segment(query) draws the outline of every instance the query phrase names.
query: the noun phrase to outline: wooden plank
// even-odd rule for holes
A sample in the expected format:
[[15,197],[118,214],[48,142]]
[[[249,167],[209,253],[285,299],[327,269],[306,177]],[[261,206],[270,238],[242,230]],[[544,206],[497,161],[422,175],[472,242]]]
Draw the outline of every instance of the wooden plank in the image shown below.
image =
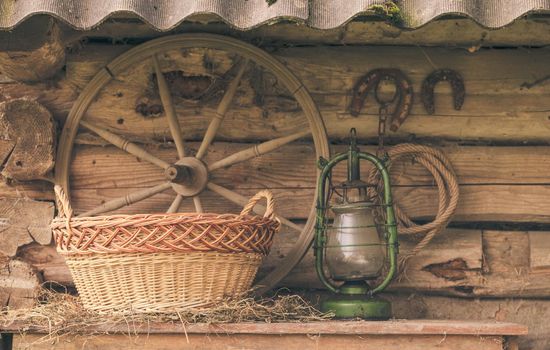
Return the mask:
[[[502,28],[488,30],[470,19],[463,18],[439,19],[414,30],[402,29],[394,26],[384,21],[364,20],[352,21],[343,27],[326,30],[317,30],[298,23],[277,23],[273,25],[262,26],[245,31],[235,30],[213,17],[208,19],[186,21],[177,27],[176,32],[207,32],[232,36],[244,40],[254,42],[260,37],[264,45],[282,46],[286,43],[300,44],[351,45],[404,45],[464,47],[474,50],[479,47],[506,46],[544,46],[550,44],[548,33],[548,18],[521,18]],[[140,21],[130,21],[124,19],[108,21],[92,31],[75,31],[75,35],[88,38],[93,37],[105,38],[110,37],[116,40],[143,38],[151,39],[165,34]]]
[[529,232],[528,235],[529,242],[529,246],[530,268],[550,268],[550,232]]
[[[456,221],[496,220],[529,222],[534,221],[549,222],[547,209],[549,195],[547,169],[550,159],[545,147],[465,147],[451,146],[443,149],[454,163],[461,185],[461,199],[457,214]],[[309,208],[302,203],[311,203],[315,178],[314,158],[311,145],[296,144],[244,164],[214,173],[212,180],[250,196],[257,190],[266,187],[277,189],[277,207],[281,214],[300,219],[307,216]],[[77,209],[86,210],[107,200],[131,191],[155,185],[164,180],[162,172],[150,165],[113,148],[79,147],[73,165],[71,177],[75,191],[74,205]],[[415,186],[431,184],[432,180],[418,165],[406,164],[394,179],[394,184],[411,186],[406,188],[396,188],[395,195],[415,217],[428,217],[435,213],[435,192],[433,188]],[[49,184],[16,184],[14,188],[4,184],[0,186],[1,196],[14,198],[25,196],[38,199],[52,199]],[[168,208],[173,198],[169,192],[130,208],[130,212],[157,210]],[[216,143],[205,158],[207,162],[225,157],[248,146],[243,144]],[[239,210],[234,205],[209,193],[210,210],[220,212]],[[152,153],[169,162],[175,161],[175,152],[171,149],[149,149]],[[192,210],[191,203],[185,202],[181,210]],[[340,178],[345,171],[342,167],[338,172]],[[335,151],[341,151],[345,147],[338,147]],[[196,148],[198,144],[192,144],[191,148]]]
[[49,244],[51,241],[51,231],[49,227],[51,221],[54,215],[54,207],[53,203],[47,202],[40,202],[22,198],[12,199],[4,198],[0,198],[0,243],[0,253],[7,256],[15,256],[18,248],[19,247],[34,241],[44,244]]
[[2,33],[0,43],[0,68],[3,74],[15,80],[33,82],[52,78],[59,72],[64,65],[65,61],[65,44],[62,39],[62,35],[61,28],[53,18],[35,18],[23,23],[12,31]]
[[[529,237],[533,232],[515,231],[468,231],[448,229],[427,246],[420,256],[413,258],[407,270],[390,285],[389,290],[396,292],[408,291],[469,297],[547,297],[550,289],[550,269],[531,270],[529,263]],[[316,275],[312,253],[308,252],[306,256],[280,285],[302,288],[323,288]],[[283,234],[281,238],[274,246],[274,254],[269,257],[262,272],[267,271],[283,257],[288,249],[286,245],[291,246],[292,240]],[[482,265],[479,264],[480,253],[478,243],[481,238],[483,242]],[[403,252],[411,245],[403,239]],[[548,249],[545,254],[550,254]]]
[[[409,260],[406,271],[391,285],[391,290],[408,290],[412,289],[429,292],[434,291],[453,290],[454,287],[462,285],[466,280],[469,284],[477,281],[476,285],[482,284],[482,277],[481,273],[483,256],[481,231],[473,230],[448,229],[434,238],[427,248]],[[323,288],[323,286],[319,281],[314,267],[315,261],[313,250],[309,250],[301,261],[281,283],[281,286]],[[285,231],[277,237],[273,248],[274,252],[269,256],[260,270],[260,274],[265,274],[276,267],[280,260],[284,258],[293,245],[295,238]],[[416,244],[410,237],[400,236],[400,252],[407,252]]]
[[[550,223],[550,214],[548,210],[550,203],[550,185],[484,185],[482,186],[462,186],[458,208],[453,218],[453,222],[466,222],[470,221],[479,222],[485,221]],[[409,187],[394,187],[394,196],[407,213],[414,219],[428,219],[433,218],[437,211],[437,188],[425,186],[419,187],[411,186]],[[313,188],[272,188],[276,201],[276,209],[277,213],[290,219],[303,219],[307,217],[312,207],[307,205],[313,202]],[[142,189],[141,187],[113,188],[81,189],[72,194],[72,203],[77,212],[83,212],[94,208],[109,200],[123,196],[128,193]],[[172,189],[130,206],[120,209],[116,213],[129,213],[160,212],[169,207],[175,196]],[[217,213],[232,212],[238,212],[242,209],[207,190],[204,194],[205,210]],[[238,189],[239,194],[249,198],[265,186],[253,189],[249,188]],[[193,212],[192,201],[184,201],[180,208],[180,212]]]
[[407,350],[503,350],[504,342],[502,337],[494,336],[481,337],[477,336],[459,336],[455,335],[421,336],[392,335],[388,336],[372,335],[367,337],[355,335],[351,336],[321,335],[254,335],[246,334],[237,336],[221,334],[215,336],[191,334],[187,333],[178,335],[158,335],[136,336],[117,335],[89,336],[73,336],[63,337],[53,340],[41,335],[14,335],[14,349],[63,349],[68,350],[85,348],[93,350],[98,349],[192,349],[211,350],[226,349],[274,350],[285,349],[291,350],[314,349],[329,349],[340,350],[351,349],[374,350],[382,349],[389,350],[399,350],[403,348],[403,344],[407,344]]
[[[377,108],[370,98],[360,118],[353,118],[346,111],[349,104],[350,90],[357,79],[369,70],[381,66],[401,67],[403,61],[407,62],[406,73],[410,75],[417,92],[423,78],[437,66],[446,66],[460,70],[465,76],[468,95],[462,111],[455,111],[452,107],[449,87],[440,83],[436,90],[436,116],[428,116],[419,103],[414,106],[410,117],[397,134],[390,135],[398,141],[413,137],[433,139],[540,141],[546,140],[550,127],[548,120],[548,99],[540,97],[548,95],[548,84],[544,82],[529,89],[523,88],[521,84],[532,82],[546,75],[546,65],[550,50],[538,49],[528,50],[483,50],[474,54],[448,49],[428,49],[397,47],[364,47],[315,48],[310,47],[279,50],[275,54],[290,67],[304,82],[319,106],[331,137],[337,139],[346,137],[351,126],[358,127],[360,137],[374,138],[377,127]],[[221,137],[233,140],[246,138],[263,140],[286,135],[302,130],[306,123],[291,97],[274,97],[284,91],[279,88],[259,88],[251,80],[256,81],[259,73],[250,71],[243,82],[237,104],[229,112],[220,133]],[[158,138],[169,134],[165,118],[145,118],[135,111],[136,103],[146,92],[150,73],[145,66],[130,72],[130,76],[114,81],[100,95],[101,102],[93,103],[88,117],[93,121],[136,139]],[[17,97],[28,96],[45,105],[59,120],[63,120],[76,99],[78,90],[72,80],[81,79],[76,85],[83,86],[82,76],[70,76],[54,85],[42,84],[33,85],[1,84],[2,96]],[[184,136],[188,139],[200,139],[215,114],[215,98],[199,114],[195,101],[177,101],[177,109],[182,125],[186,125]],[[91,46],[88,51],[82,52],[75,59],[69,58],[70,72],[80,72],[78,65],[89,51],[105,52],[105,62],[115,54],[109,54],[110,46]],[[198,65],[187,65],[200,73],[203,60],[199,54],[189,58]],[[257,92],[265,95],[261,104],[254,102]],[[85,65],[86,76],[92,76],[90,65]],[[101,67],[101,63],[95,58],[92,67]],[[227,62],[222,61],[220,74],[224,72]],[[243,136],[242,125],[247,125],[247,133]],[[333,65],[335,58],[342,64]]]
[[[427,296],[414,292],[410,294],[386,294],[385,298],[391,300],[394,317],[401,318],[444,319],[451,320],[455,319],[512,322],[522,324],[528,327],[529,331],[528,335],[521,336],[516,339],[521,350],[547,350],[550,346],[550,324],[544,321],[550,317],[550,300],[544,299],[523,299],[519,298],[503,299],[468,299],[432,296]],[[313,300],[324,296],[312,295]]]
[[[476,336],[505,335],[511,336],[529,334],[526,326],[520,324],[508,322],[497,322],[457,320],[396,319],[387,321],[337,320],[314,322],[288,323],[282,322],[268,323],[264,322],[244,323],[190,323],[192,324],[150,322],[132,324],[131,333],[136,334],[186,334],[237,335],[243,334],[280,335],[305,335],[309,334],[324,335],[429,335],[472,335]],[[117,323],[105,323],[83,328],[82,333],[101,333],[106,332],[124,334],[128,334],[128,326],[125,322]],[[34,333],[48,333],[48,326],[44,327],[25,327],[25,330]],[[2,327],[2,331],[19,332],[18,323],[14,322],[10,325]]]
[[[463,146],[451,144],[440,148],[448,157],[452,164],[461,185],[528,184],[550,184],[550,174],[544,170],[550,167],[550,155],[547,147],[507,147]],[[284,187],[313,188],[316,180],[316,162],[313,144],[304,142],[295,142],[243,164],[220,170],[212,173],[212,178],[218,183],[237,188]],[[166,179],[160,169],[113,147],[77,146],[71,169],[71,178],[73,188],[146,187],[151,186]],[[394,164],[392,185],[433,185],[433,178],[425,168],[412,160]],[[203,160],[209,164],[252,146],[250,143],[217,142],[211,146],[207,155]],[[148,152],[169,163],[175,163],[177,155],[174,148],[161,145],[153,145],[146,148]],[[335,182],[346,177],[346,168],[338,166],[335,170]],[[333,153],[345,152],[348,146],[336,145],[331,148]],[[190,153],[194,155],[200,144],[194,142],[187,145]],[[367,162],[362,162],[362,174],[366,175],[369,167]],[[375,147],[360,146],[362,151],[375,152]]]
[[[443,148],[453,163],[461,185],[461,197],[455,221],[531,221],[550,222],[547,209],[550,179],[545,170],[550,164],[550,157],[545,147],[501,147],[449,146]],[[212,173],[212,181],[250,196],[256,191],[265,187],[274,189],[277,197],[277,209],[282,215],[297,219],[307,218],[310,208],[302,204],[311,202],[316,179],[314,153],[311,144],[294,143],[272,153],[239,165]],[[80,211],[89,210],[107,200],[146,187],[151,187],[165,180],[164,175],[155,167],[112,147],[79,146],[77,150],[71,172],[75,208]],[[432,187],[433,180],[426,170],[412,161],[396,168],[393,180],[395,196],[415,218],[429,218],[435,214],[437,204],[436,190]],[[146,200],[120,212],[158,211],[168,207],[173,199],[171,191]],[[212,146],[205,159],[207,163],[221,159],[251,145],[219,142]],[[219,212],[239,210],[234,205],[209,192],[205,193],[208,210]],[[176,152],[171,148],[158,148],[150,147],[149,152],[169,163],[176,161]],[[338,167],[336,179],[344,179],[345,167]],[[192,211],[191,203],[184,202],[182,211]],[[191,152],[197,149],[198,143],[190,143],[189,147]],[[335,152],[343,151],[345,146],[334,147]],[[374,151],[367,146],[366,151]]]
[[[428,294],[451,295],[469,298],[486,297],[527,297],[544,298],[550,296],[550,269],[529,269],[529,244],[527,232],[488,231],[448,229],[438,236],[418,255],[410,260],[407,268],[390,286],[389,290],[393,292],[420,292]],[[69,286],[73,285],[72,279],[62,257],[57,254],[54,247],[32,244],[22,248],[19,253],[19,257],[34,266],[43,275],[45,280],[57,282]],[[310,250],[303,259],[281,283],[281,286],[300,288],[323,288],[316,275],[312,253]],[[283,230],[275,239],[271,253],[258,273],[264,275],[274,268],[288,253],[296,238],[294,232],[287,232]],[[414,244],[406,237],[401,237],[401,252],[407,251]]]
[[33,267],[29,263],[16,259],[10,259],[0,255],[0,309],[20,309],[31,308],[36,304],[39,293],[42,280]]
[[[300,76],[318,104],[330,134],[335,139],[346,137],[350,127],[361,124],[360,137],[374,138],[377,127],[377,108],[371,99],[359,118],[352,118],[346,111],[349,102],[350,90],[358,77],[373,68],[383,65],[399,67],[406,59],[407,71],[416,87],[433,68],[429,61],[463,71],[469,95],[462,111],[455,111],[452,107],[449,87],[440,83],[436,90],[436,116],[427,115],[420,104],[415,104],[410,118],[393,138],[403,140],[411,137],[482,140],[546,141],[549,127],[547,116],[547,85],[543,83],[529,89],[521,88],[522,83],[531,82],[547,74],[545,63],[548,59],[548,50],[513,50],[483,51],[471,54],[445,49],[427,49],[395,47],[330,48],[294,48],[277,51],[278,57]],[[276,91],[263,91],[266,95],[261,106],[254,102],[255,92],[249,78],[245,77],[238,105],[229,112],[219,136],[228,139],[268,139],[301,131],[307,123],[297,110],[296,103],[289,97],[275,98]],[[134,81],[121,80],[113,82],[100,96],[100,101],[92,105],[89,118],[136,139],[158,138],[169,134],[164,118],[146,118],[135,112],[136,102],[147,91],[149,73],[142,69],[133,72]],[[49,109],[60,120],[64,119],[79,93],[70,76],[54,85],[40,84],[36,85],[4,84],[0,87],[3,96],[35,98]],[[193,139],[199,139],[216,112],[214,100],[198,115],[196,104],[179,101],[177,109],[182,125],[186,125],[183,136]],[[202,58],[198,56],[190,59],[202,66]],[[108,52],[109,46],[89,48]],[[69,62],[77,72],[77,62]],[[335,60],[347,63],[335,65]],[[242,125],[248,125],[244,135]],[[113,56],[106,53],[106,59]],[[366,54],[370,60],[363,60]]]
[[[419,102],[413,106],[411,117],[394,137],[404,139],[409,137],[430,138],[531,141],[546,140],[549,126],[546,112],[550,107],[542,96],[548,95],[548,84],[542,83],[529,89],[521,86],[549,74],[544,63],[550,58],[549,50],[483,50],[475,53],[446,49],[390,47],[308,47],[277,50],[274,54],[297,74],[311,92],[321,111],[330,135],[334,138],[346,138],[350,127],[361,123],[360,137],[373,138],[377,129],[377,107],[370,98],[360,118],[353,118],[347,112],[351,88],[357,79],[371,69],[382,66],[401,67],[403,62],[407,62],[406,71],[415,86],[419,86],[423,78],[436,67],[447,67],[459,70],[464,76],[468,93],[465,105],[460,112],[452,109],[450,87],[440,83],[436,90],[436,116],[428,116]],[[229,112],[219,136],[228,139],[266,139],[283,136],[303,130],[307,123],[297,110],[298,106],[289,96],[277,97],[285,89],[260,87],[256,81],[271,77],[253,69],[244,78],[238,102]],[[164,118],[145,118],[135,111],[136,102],[148,94],[150,67],[143,65],[114,80],[100,95],[98,101],[92,104],[88,116],[95,123],[106,125],[130,138],[158,138],[169,134]],[[184,136],[189,139],[198,139],[202,136],[210,120],[214,117],[216,101],[212,100],[199,113],[197,104],[183,101],[176,102],[182,125],[186,125]],[[195,53],[185,56],[170,55],[173,66],[182,65],[192,70],[187,74],[212,74],[203,67],[202,55]],[[218,75],[228,70],[227,57],[216,55],[221,61]],[[256,97],[258,92],[265,94],[262,103],[258,104]],[[90,47],[90,50],[109,50],[109,48]],[[247,124],[246,132],[241,128]]]

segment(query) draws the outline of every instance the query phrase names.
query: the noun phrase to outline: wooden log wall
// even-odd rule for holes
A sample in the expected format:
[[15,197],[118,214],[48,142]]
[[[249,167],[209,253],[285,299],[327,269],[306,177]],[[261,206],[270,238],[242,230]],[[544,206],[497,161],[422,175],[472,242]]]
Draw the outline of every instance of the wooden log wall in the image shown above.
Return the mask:
[[[476,309],[475,318],[520,321],[536,328],[534,335],[522,343],[522,349],[545,349],[550,339],[538,324],[544,322],[550,298],[550,218],[550,65],[550,50],[543,38],[532,35],[529,43],[538,47],[525,48],[525,32],[548,29],[537,21],[530,26],[520,21],[517,31],[489,32],[486,43],[480,40],[480,31],[459,20],[455,26],[463,29],[460,35],[452,35],[451,22],[441,21],[442,38],[423,28],[423,36],[414,36],[417,31],[396,36],[393,41],[386,36],[372,37],[363,42],[360,28],[346,34],[351,47],[331,36],[323,44],[319,33],[302,34],[299,46],[285,47],[276,42],[293,33],[284,25],[272,29],[273,40],[265,47],[298,76],[311,93],[321,112],[334,153],[346,149],[342,143],[351,127],[356,127],[365,150],[374,150],[377,127],[377,107],[370,97],[358,118],[347,113],[352,87],[359,77],[374,68],[389,67],[402,69],[410,78],[416,93],[411,115],[396,134],[389,134],[389,144],[410,141],[438,146],[450,157],[458,176],[461,194],[459,206],[451,226],[410,262],[408,269],[391,287],[391,298],[397,301],[397,317],[470,318],[469,310]],[[258,142],[300,131],[307,126],[295,101],[263,71],[253,68],[246,72],[236,100],[220,130],[221,140],[213,144],[205,161],[219,159]],[[213,174],[213,181],[247,196],[266,186],[275,189],[278,213],[302,224],[310,211],[315,180],[315,157],[311,141],[306,140],[288,145],[273,153]],[[163,174],[152,166],[109,145],[83,129],[78,138],[71,169],[74,208],[81,212],[129,192],[152,186],[163,180]],[[171,144],[164,141],[169,135],[166,120],[136,113],[136,103],[145,99],[150,106],[158,102],[151,92],[149,67],[140,66],[110,84],[93,103],[86,117],[89,121],[105,126],[146,147],[150,152],[167,161],[174,161],[176,153]],[[4,81],[0,86],[0,102],[22,97],[34,99],[47,107],[61,127],[79,93],[96,72],[112,59],[133,46],[90,43],[66,56],[65,74],[57,80],[32,84]],[[411,161],[399,166],[393,179],[395,195],[413,219],[430,220],[437,211],[437,190],[427,171]],[[418,93],[423,78],[436,68],[451,68],[461,72],[468,90],[462,111],[453,110],[450,86],[444,84],[436,86],[436,114],[428,115],[421,104]],[[26,263],[37,272],[38,279],[72,285],[72,280],[64,263],[53,247],[26,242],[17,249],[15,260]],[[218,97],[214,96],[202,106],[178,100],[176,108],[192,153],[198,149],[199,141],[214,113]],[[51,202],[54,195],[46,181],[0,183],[0,198],[14,201],[20,199]],[[313,257],[310,252],[281,285],[297,288],[320,288],[313,267]],[[266,274],[287,254],[296,235],[285,231],[278,237],[272,253],[260,273]],[[173,194],[166,192],[119,212],[145,212],[165,210],[173,199]],[[202,198],[206,210],[216,212],[237,211],[235,206],[211,193],[205,193]],[[194,74],[207,74],[204,55],[193,51],[184,55],[168,55],[174,63],[187,61],[196,62]],[[206,58],[222,63],[213,68],[215,73],[228,71],[232,58],[211,51]],[[123,33],[145,38],[156,35],[140,27]],[[96,36],[109,36],[108,25],[97,31]],[[403,249],[414,246],[412,239],[403,237]],[[422,299],[423,307],[419,310],[416,303],[406,304],[411,299]],[[509,39],[505,48],[492,48],[487,46],[501,43]],[[375,44],[398,44],[394,46],[361,45],[368,41]],[[192,210],[191,203],[184,202],[181,210]],[[457,47],[445,47],[444,43],[452,41]],[[416,37],[421,45],[410,44]]]

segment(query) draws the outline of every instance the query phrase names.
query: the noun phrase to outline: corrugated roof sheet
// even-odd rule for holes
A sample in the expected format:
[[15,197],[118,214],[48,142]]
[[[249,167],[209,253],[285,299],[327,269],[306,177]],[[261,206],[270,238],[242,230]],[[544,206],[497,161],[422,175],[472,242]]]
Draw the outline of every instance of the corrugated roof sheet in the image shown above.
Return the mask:
[[[386,1],[374,0],[278,0],[270,6],[265,0],[89,0],[1,0],[0,5],[0,29],[10,29],[34,14],[49,14],[66,22],[73,27],[84,30],[93,28],[113,14],[127,13],[134,14],[161,31],[170,30],[190,16],[198,14],[211,14],[219,16],[222,20],[239,29],[246,30],[263,24],[284,20],[293,20],[302,22],[314,28],[327,29],[339,27],[355,17],[368,14],[368,9],[373,5],[382,4]],[[550,0],[402,0],[395,1],[401,10],[402,27],[416,28],[438,17],[450,14],[468,16],[482,25],[491,28],[501,27],[529,13],[550,13]]]

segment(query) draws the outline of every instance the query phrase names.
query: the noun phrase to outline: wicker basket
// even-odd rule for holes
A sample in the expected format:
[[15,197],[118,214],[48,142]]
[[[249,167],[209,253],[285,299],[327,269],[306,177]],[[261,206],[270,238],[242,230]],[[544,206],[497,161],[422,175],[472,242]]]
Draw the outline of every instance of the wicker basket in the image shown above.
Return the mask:
[[[280,228],[280,222],[274,217],[272,193],[264,190],[253,196],[239,215],[229,214],[224,215],[187,213],[167,214],[120,215],[92,217],[74,217],[67,197],[60,186],[55,186],[59,215],[51,224],[58,252],[65,257],[84,306],[89,310],[116,312],[172,312],[190,308],[204,308],[223,298],[233,297],[241,294],[249,289],[264,256],[268,254],[275,234]],[[252,209],[261,198],[267,198],[267,208],[263,217],[249,215]]]

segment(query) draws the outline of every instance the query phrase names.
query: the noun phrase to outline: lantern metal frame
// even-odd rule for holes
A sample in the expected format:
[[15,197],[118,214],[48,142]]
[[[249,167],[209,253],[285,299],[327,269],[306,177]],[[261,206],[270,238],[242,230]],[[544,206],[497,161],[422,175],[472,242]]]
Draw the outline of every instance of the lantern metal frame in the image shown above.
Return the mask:
[[[397,271],[398,240],[395,214],[392,203],[390,176],[386,166],[387,159],[383,160],[370,153],[360,152],[357,146],[355,128],[350,131],[350,146],[347,152],[338,154],[329,160],[320,157],[319,162],[320,172],[317,191],[317,214],[315,232],[314,250],[317,274],[321,282],[332,292],[338,294],[324,301],[321,306],[322,311],[333,312],[339,318],[387,319],[391,317],[391,306],[389,302],[374,296],[387,288]],[[327,276],[325,270],[325,254],[327,239],[327,231],[332,228],[328,225],[327,210],[330,209],[329,202],[334,187],[331,183],[332,171],[337,164],[343,161],[347,161],[348,171],[348,183],[360,183],[360,160],[364,160],[373,164],[380,173],[383,184],[383,193],[380,204],[373,204],[385,209],[385,223],[378,225],[384,228],[384,237],[389,265],[384,278],[377,286],[371,287],[366,280],[356,281],[346,281],[343,285],[339,285]]]

